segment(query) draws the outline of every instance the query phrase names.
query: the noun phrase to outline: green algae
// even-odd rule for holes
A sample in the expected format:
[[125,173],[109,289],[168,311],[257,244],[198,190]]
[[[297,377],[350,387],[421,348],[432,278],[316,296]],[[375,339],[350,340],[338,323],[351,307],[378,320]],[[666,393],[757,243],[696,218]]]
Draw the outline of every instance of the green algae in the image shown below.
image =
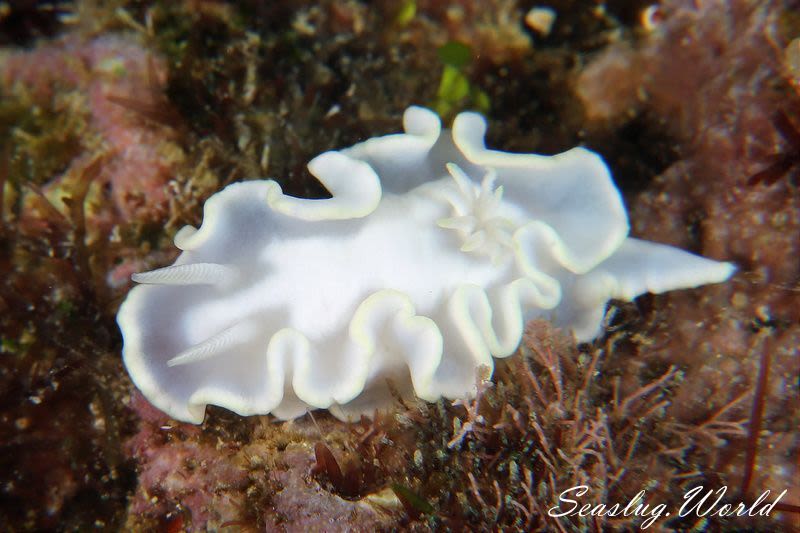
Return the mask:
[[401,26],[404,26],[411,22],[417,13],[417,5],[416,0],[404,0],[394,19],[395,23]]
[[467,75],[467,70],[472,60],[473,53],[469,46],[463,43],[455,41],[450,41],[437,49],[437,55],[443,65],[442,73],[433,106],[434,110],[445,119],[452,117],[458,112],[466,108],[471,108],[485,114],[489,112],[490,106],[490,97],[486,92],[471,83]]

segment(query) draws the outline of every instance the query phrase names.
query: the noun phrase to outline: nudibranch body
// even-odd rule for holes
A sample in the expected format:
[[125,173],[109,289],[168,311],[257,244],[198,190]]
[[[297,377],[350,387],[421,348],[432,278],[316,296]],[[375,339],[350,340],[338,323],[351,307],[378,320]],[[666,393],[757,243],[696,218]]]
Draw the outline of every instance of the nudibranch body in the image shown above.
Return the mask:
[[391,397],[387,381],[428,401],[474,395],[480,366],[493,367],[493,357],[507,357],[517,350],[526,320],[544,316],[573,331],[579,341],[591,340],[600,332],[606,301],[723,281],[734,267],[666,246],[630,238],[626,211],[604,163],[597,155],[580,147],[552,157],[491,151],[484,146],[485,120],[474,112],[457,115],[452,130],[442,130],[436,114],[413,106],[404,115],[405,133],[375,138],[343,150],[323,153],[309,163],[309,169],[331,193],[331,199],[301,199],[284,195],[275,180],[237,182],[208,199],[201,228],[181,228],[174,241],[183,252],[172,266],[133,276],[140,285],[132,289],[117,315],[124,339],[123,358],[133,381],[153,404],[178,420],[200,423],[207,404],[215,404],[245,415],[271,413],[284,420],[323,407],[342,419],[351,419],[385,406]]

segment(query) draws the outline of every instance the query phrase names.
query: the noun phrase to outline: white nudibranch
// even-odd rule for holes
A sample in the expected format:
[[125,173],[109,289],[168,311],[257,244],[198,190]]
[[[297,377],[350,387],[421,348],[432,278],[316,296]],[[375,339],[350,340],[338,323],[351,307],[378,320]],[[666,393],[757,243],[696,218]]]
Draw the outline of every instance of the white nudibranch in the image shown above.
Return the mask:
[[174,418],[200,424],[209,403],[246,415],[270,413],[287,420],[315,408],[327,409],[347,421],[388,406],[393,399],[387,384],[428,401],[474,396],[481,366],[493,368],[493,357],[508,357],[518,349],[526,320],[545,317],[587,342],[598,335],[609,298],[629,300],[645,292],[656,293],[726,280],[734,270],[732,264],[712,261],[672,247],[630,238],[628,220],[621,198],[601,157],[580,147],[555,156],[506,153],[485,148],[486,121],[476,113],[459,113],[451,130],[442,130],[438,116],[426,109],[411,106],[404,114],[404,133],[374,138],[345,149],[323,153],[309,162],[309,169],[331,193],[332,199],[303,199],[287,196],[273,179],[234,183],[208,199],[200,228],[184,227],[175,236],[175,245],[184,251],[172,266],[133,276],[141,284],[130,291],[117,316],[124,340],[123,359],[133,381],[150,402]]

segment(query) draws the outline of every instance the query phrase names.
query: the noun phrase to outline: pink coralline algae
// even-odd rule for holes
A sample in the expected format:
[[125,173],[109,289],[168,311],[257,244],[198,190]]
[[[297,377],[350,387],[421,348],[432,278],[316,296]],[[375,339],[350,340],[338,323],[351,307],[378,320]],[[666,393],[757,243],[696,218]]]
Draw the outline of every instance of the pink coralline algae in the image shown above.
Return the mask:
[[204,439],[200,428],[173,424],[138,394],[133,394],[132,406],[141,417],[140,430],[127,444],[126,450],[138,463],[138,487],[129,504],[129,525],[132,520],[174,521],[183,522],[184,527],[203,529],[214,526],[219,527],[229,517],[239,517],[243,499],[243,489],[247,482],[247,472],[234,461],[228,459],[238,451],[222,443],[216,443],[211,439]]
[[[258,526],[260,530],[296,532],[314,530],[324,525],[325,531],[352,531],[353,524],[359,524],[359,530],[369,531],[390,529],[402,514],[400,504],[391,492],[374,494],[354,501],[347,500],[327,490],[311,474],[315,459],[310,443],[319,437],[319,428],[308,420],[277,425],[267,420],[252,421],[255,426],[244,429],[250,434],[245,444],[241,435],[217,434],[220,428],[199,427],[175,422],[149,404],[140,393],[133,392],[130,407],[140,416],[139,431],[126,442],[125,450],[138,464],[138,484],[128,506],[127,530],[143,530],[158,526],[166,530],[202,531],[234,526]],[[337,421],[323,419],[323,431],[327,434],[336,430]]]
[[14,52],[0,59],[0,84],[15,91],[29,94],[33,102],[50,105],[57,94],[73,93],[83,100],[90,117],[87,135],[100,134],[97,146],[88,141],[90,153],[79,156],[64,173],[43,187],[45,193],[58,188],[60,181],[70,174],[71,170],[86,166],[92,152],[103,151],[107,156],[96,181],[101,186],[103,197],[95,203],[110,203],[116,213],[109,213],[105,205],[99,210],[97,222],[109,222],[120,217],[124,220],[153,220],[164,216],[168,208],[166,183],[174,177],[176,164],[183,159],[183,153],[172,141],[174,133],[169,125],[154,119],[169,116],[163,92],[166,81],[166,67],[163,61],[132,40],[117,36],[107,36],[88,41],[69,36],[29,51]]

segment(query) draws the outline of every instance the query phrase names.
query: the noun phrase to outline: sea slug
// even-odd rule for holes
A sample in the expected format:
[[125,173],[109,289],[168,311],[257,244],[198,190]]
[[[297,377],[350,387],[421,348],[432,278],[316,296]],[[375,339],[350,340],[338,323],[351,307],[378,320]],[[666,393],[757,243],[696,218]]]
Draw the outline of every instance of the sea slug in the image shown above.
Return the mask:
[[310,409],[325,408],[341,419],[351,419],[385,406],[391,399],[387,383],[426,400],[467,397],[475,392],[479,366],[493,367],[493,357],[508,357],[517,350],[526,320],[546,316],[584,342],[599,335],[607,301],[723,281],[735,270],[731,264],[712,261],[668,246],[630,238],[626,211],[606,165],[598,155],[580,147],[554,156],[506,153],[485,148],[486,120],[476,113],[459,113],[451,130],[442,130],[438,116],[426,109],[412,106],[404,114],[404,133],[374,138],[342,150],[323,153],[309,162],[309,169],[331,193],[331,199],[301,199],[284,195],[275,180],[236,182],[208,199],[201,228],[185,227],[175,235],[175,245],[183,251],[174,265],[133,276],[140,285],[132,289],[119,310],[118,320],[124,339],[123,359],[134,383],[154,405],[180,421],[202,423],[206,404],[216,404],[244,415],[271,413],[284,419],[300,416]]

